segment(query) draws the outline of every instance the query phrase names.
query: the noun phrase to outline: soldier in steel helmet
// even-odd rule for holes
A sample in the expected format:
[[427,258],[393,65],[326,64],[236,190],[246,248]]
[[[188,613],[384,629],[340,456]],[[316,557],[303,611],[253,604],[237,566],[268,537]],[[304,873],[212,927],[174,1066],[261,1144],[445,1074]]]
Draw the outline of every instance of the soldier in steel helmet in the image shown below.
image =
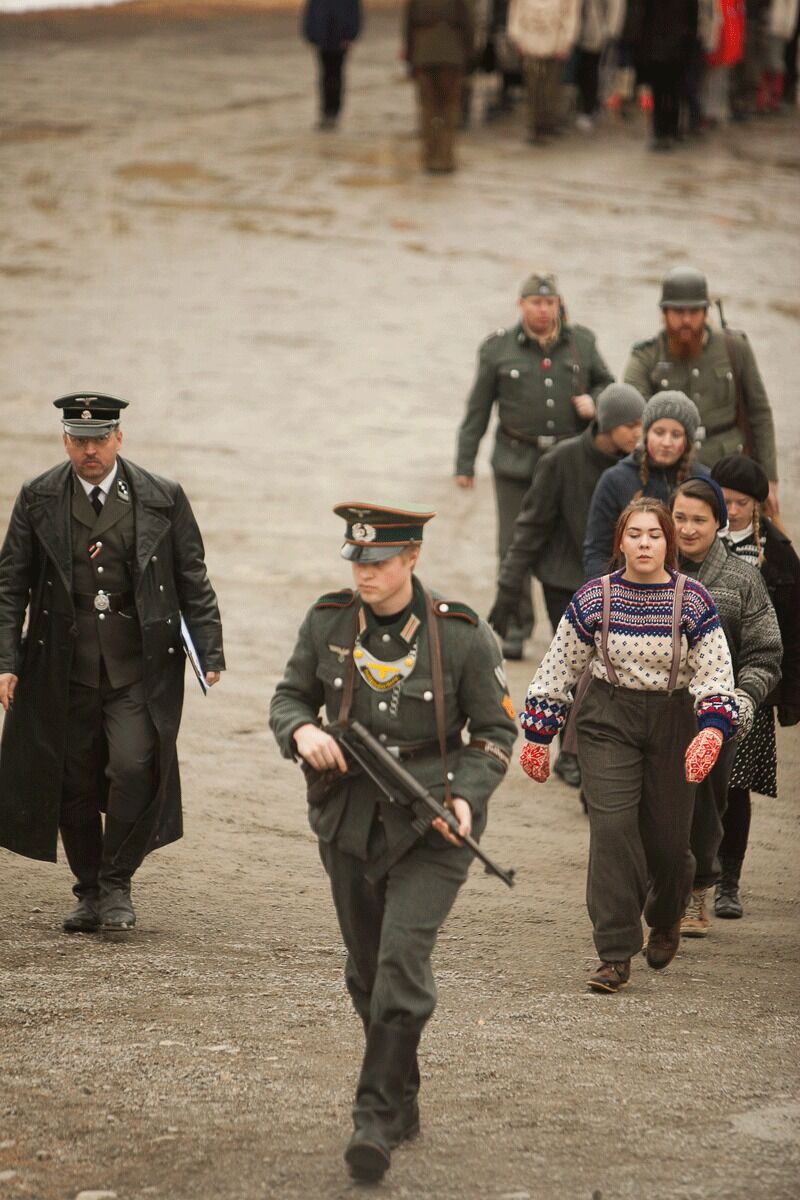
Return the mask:
[[743,332],[712,328],[708,321],[709,297],[706,277],[694,267],[684,266],[673,268],[663,280],[660,304],[663,315],[663,328],[658,334],[634,345],[623,377],[648,399],[662,391],[681,391],[690,397],[698,408],[705,437],[698,451],[698,459],[710,467],[719,459],[732,453],[745,453],[759,462],[768,475],[770,491],[766,509],[772,516],[778,512],[778,478],[774,424],[770,403],[750,344]]
[[205,567],[203,542],[181,485],[154,475],[119,455],[122,442],[121,415],[128,402],[106,395],[77,393],[54,401],[61,413],[67,461],[22,485],[0,555],[0,703],[5,711],[0,761],[0,846],[30,858],[56,861],[58,831],[75,880],[76,907],[62,921],[65,932],[130,931],[137,920],[131,898],[131,878],[147,853],[182,836],[180,785],[176,749],[183,695],[182,615],[207,688],[218,681],[224,664],[219,610]]
[[507,692],[498,646],[489,628],[467,605],[430,593],[415,575],[425,524],[436,514],[422,507],[346,502],[334,509],[347,523],[342,556],[351,563],[355,588],[327,593],[316,600],[303,621],[294,650],[271,702],[270,724],[284,757],[301,759],[317,771],[332,772],[333,787],[322,799],[309,793],[309,820],[319,841],[347,954],[344,980],[367,1037],[353,1108],[354,1131],[344,1154],[352,1176],[363,1181],[378,1180],[390,1165],[391,1150],[419,1130],[417,1046],[437,999],[430,957],[439,931],[467,875],[472,855],[438,818],[427,831],[411,825],[407,811],[388,802],[368,774],[349,774],[340,744],[322,727],[321,710],[329,722],[361,722],[434,796],[449,805],[458,820],[460,836],[480,837],[486,824],[488,799],[505,775],[515,736],[514,708]]
[[[535,272],[523,282],[518,302],[519,320],[511,329],[500,328],[485,340],[479,350],[478,370],[458,434],[455,474],[457,484],[463,488],[473,488],[476,455],[496,404],[498,420],[492,462],[497,506],[499,561],[503,560],[513,538],[514,523],[531,484],[536,464],[548,448],[585,430],[596,415],[595,399],[613,378],[597,346],[595,336],[587,327],[568,322],[556,277],[552,273]],[[519,659],[533,626],[530,574],[525,575],[518,621],[509,625],[502,645],[506,659]]]

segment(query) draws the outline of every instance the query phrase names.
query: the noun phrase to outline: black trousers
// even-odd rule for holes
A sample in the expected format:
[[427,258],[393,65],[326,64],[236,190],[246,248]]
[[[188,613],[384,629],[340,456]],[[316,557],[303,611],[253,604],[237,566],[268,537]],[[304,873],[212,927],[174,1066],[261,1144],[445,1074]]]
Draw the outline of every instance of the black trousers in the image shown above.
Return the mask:
[[577,85],[580,111],[586,115],[591,116],[597,111],[599,104],[599,69],[601,56],[599,52],[594,52],[579,50],[577,54],[575,80]]
[[344,66],[347,49],[330,50],[318,48],[320,102],[320,112],[327,117],[337,117],[341,109],[344,87]]
[[735,741],[724,742],[714,767],[704,781],[697,786],[691,834],[691,848],[696,860],[695,888],[707,888],[716,883],[721,875],[719,853],[724,833],[723,821],[728,803],[729,782],[737,749]]
[[684,778],[684,752],[697,727],[689,691],[649,692],[613,687],[603,681],[592,679],[577,718],[578,755],[590,824],[590,848],[587,881],[587,903],[598,954],[603,961],[623,961],[638,953],[642,946],[641,913],[650,926],[671,926],[682,917],[690,893],[695,865],[689,842],[695,790]]
[[[498,558],[501,563],[513,539],[514,524],[531,483],[531,479],[516,479],[495,474],[494,481],[497,511],[497,531]],[[529,570],[524,577],[520,597],[520,623],[523,637],[530,638],[534,625],[534,613],[532,593],[532,578]]]
[[147,709],[142,681],[115,690],[104,676],[98,689],[71,683],[69,693],[69,709],[60,819],[60,824],[75,827],[87,824],[99,814],[99,796],[104,789],[103,773],[108,781],[107,815],[122,823],[135,823],[152,801],[155,787],[158,737]]
[[724,835],[719,850],[720,861],[729,860],[739,862],[744,859],[748,843],[752,809],[750,791],[744,788],[731,786],[728,791],[727,807],[723,820]]
[[647,75],[653,97],[653,136],[658,139],[676,137],[679,129],[680,106],[683,87],[684,67],[680,60],[672,62],[650,64]]

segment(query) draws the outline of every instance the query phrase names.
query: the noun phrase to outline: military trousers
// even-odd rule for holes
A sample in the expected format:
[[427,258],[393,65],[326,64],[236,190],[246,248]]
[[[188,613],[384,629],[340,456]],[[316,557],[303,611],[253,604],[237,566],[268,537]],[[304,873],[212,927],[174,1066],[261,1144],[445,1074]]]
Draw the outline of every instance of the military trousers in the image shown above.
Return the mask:
[[457,131],[461,123],[463,98],[462,91],[464,72],[460,67],[446,64],[417,67],[415,75],[417,85],[423,165],[426,169],[436,171],[454,171],[456,166],[455,143]]
[[729,783],[737,748],[736,741],[729,740],[723,744],[716,762],[706,779],[697,785],[691,833],[691,848],[696,861],[694,888],[708,888],[719,880],[721,872],[719,850],[725,833],[723,820],[727,808]]
[[355,1008],[364,1023],[397,1024],[419,1033],[435,1009],[437,993],[430,959],[440,930],[467,875],[472,857],[467,849],[445,846],[440,851],[423,839],[415,844],[375,885],[367,880],[364,874],[385,849],[386,841],[381,823],[376,819],[370,834],[367,862],[340,850],[334,843],[320,843],[320,854],[329,878],[339,925],[347,953],[345,982]]
[[524,77],[526,86],[528,137],[532,139],[555,132],[558,127],[560,115],[561,82],[563,67],[562,60],[551,57],[524,57]]
[[[513,538],[515,522],[531,483],[531,479],[518,479],[494,474],[494,483],[497,512],[497,529],[498,559],[502,562]],[[531,635],[534,625],[534,612],[532,594],[532,576],[528,570],[523,579],[520,598],[520,625],[523,638],[527,638]]]
[[135,823],[152,802],[155,790],[158,737],[146,706],[143,682],[139,681],[121,688],[113,688],[102,670],[100,687],[94,688],[72,683],[69,690],[69,706],[60,816],[60,824],[74,827],[87,824],[99,813],[101,796],[108,790],[106,814],[121,823]]
[[587,884],[587,904],[598,954],[603,961],[623,961],[638,953],[643,945],[641,914],[650,926],[672,926],[683,916],[692,885],[695,863],[689,846],[695,790],[685,779],[684,750],[698,730],[689,691],[649,692],[616,687],[592,678],[577,718],[577,745],[583,792],[588,805],[590,844]]

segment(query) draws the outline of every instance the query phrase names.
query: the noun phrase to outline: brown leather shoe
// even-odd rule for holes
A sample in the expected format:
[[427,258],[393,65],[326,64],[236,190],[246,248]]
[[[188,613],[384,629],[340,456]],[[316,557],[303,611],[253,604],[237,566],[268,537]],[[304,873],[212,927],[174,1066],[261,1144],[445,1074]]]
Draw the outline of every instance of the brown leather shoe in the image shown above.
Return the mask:
[[653,927],[650,933],[645,953],[647,963],[653,970],[661,970],[668,966],[674,957],[680,944],[681,934],[681,921],[679,920],[669,927]]
[[593,990],[614,993],[627,986],[630,978],[630,959],[619,962],[609,962],[601,961],[597,970],[591,975],[587,981],[588,986]]

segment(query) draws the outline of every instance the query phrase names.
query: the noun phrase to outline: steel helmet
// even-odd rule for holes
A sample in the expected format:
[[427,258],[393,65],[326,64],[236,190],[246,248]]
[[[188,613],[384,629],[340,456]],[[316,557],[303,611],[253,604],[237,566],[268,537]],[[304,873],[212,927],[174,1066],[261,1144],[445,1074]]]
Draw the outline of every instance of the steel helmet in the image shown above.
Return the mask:
[[698,269],[688,266],[672,268],[664,278],[662,284],[662,291],[659,304],[661,308],[708,308],[709,302],[707,279]]

